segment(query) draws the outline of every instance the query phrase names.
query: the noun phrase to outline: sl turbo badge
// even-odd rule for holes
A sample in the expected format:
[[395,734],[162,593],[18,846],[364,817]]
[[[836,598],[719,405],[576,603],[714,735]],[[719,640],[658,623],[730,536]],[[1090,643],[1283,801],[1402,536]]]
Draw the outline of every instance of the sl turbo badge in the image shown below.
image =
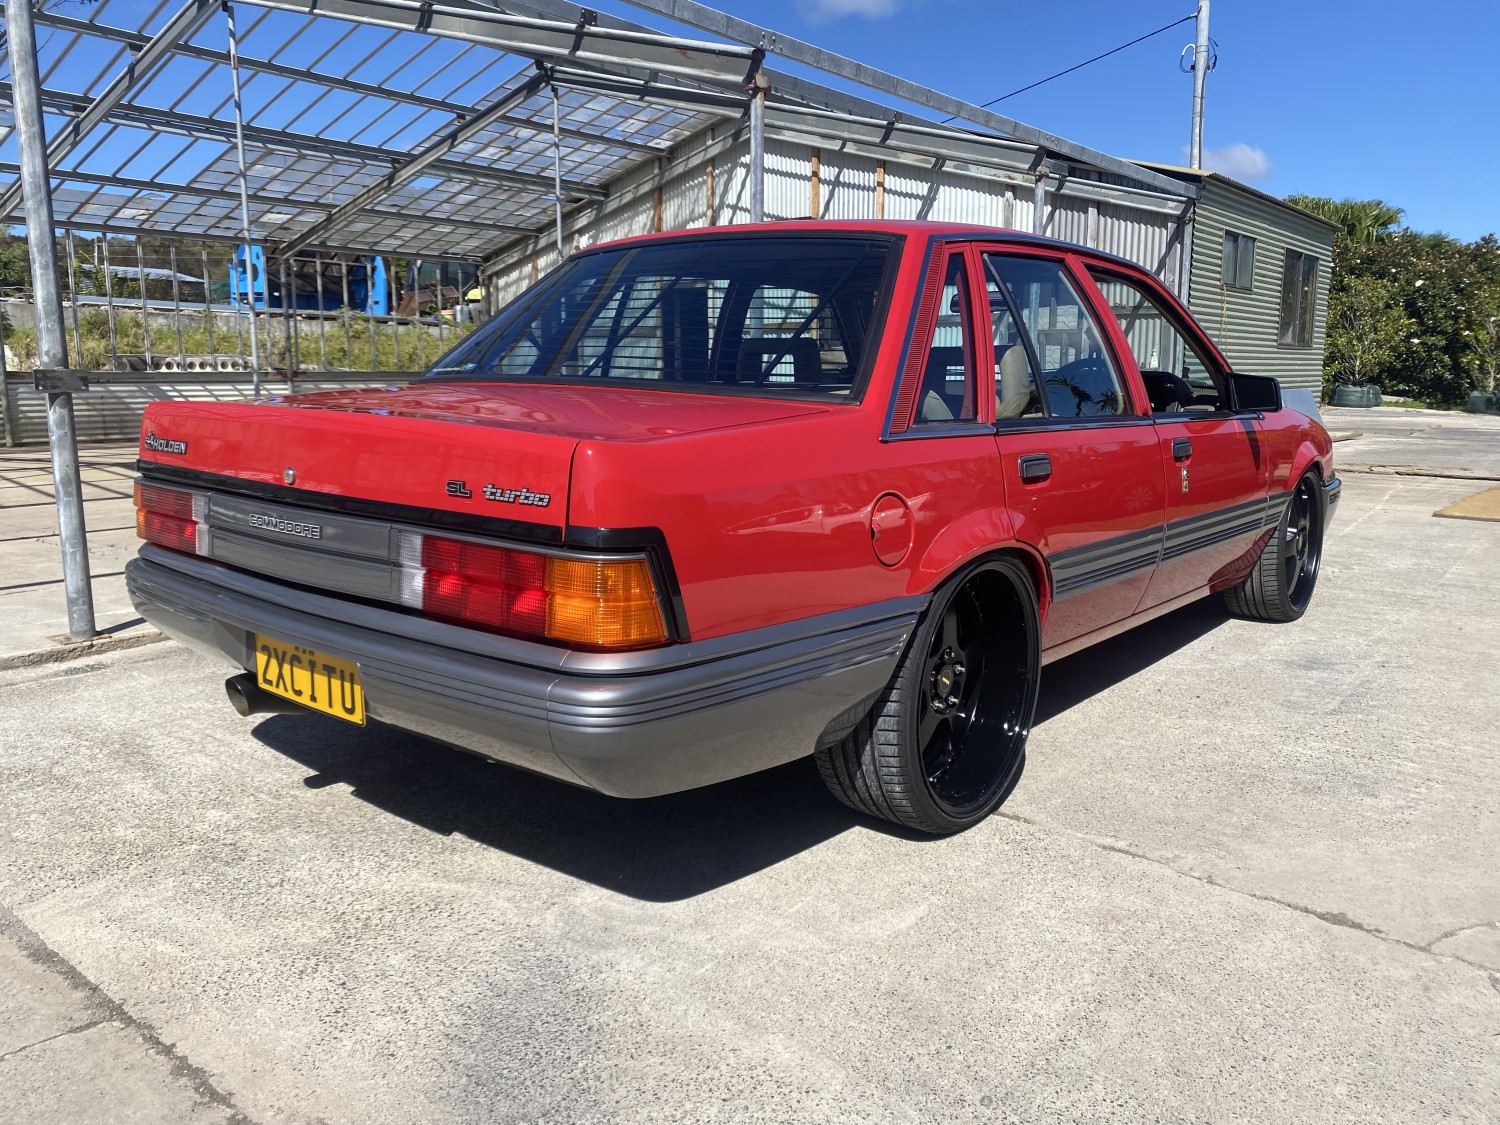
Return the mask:
[[[484,498],[492,502],[540,507],[550,506],[550,494],[537,493],[525,488],[508,488],[487,484],[481,490]],[[473,494],[463,480],[448,480],[446,484],[446,495],[462,498],[470,498]]]

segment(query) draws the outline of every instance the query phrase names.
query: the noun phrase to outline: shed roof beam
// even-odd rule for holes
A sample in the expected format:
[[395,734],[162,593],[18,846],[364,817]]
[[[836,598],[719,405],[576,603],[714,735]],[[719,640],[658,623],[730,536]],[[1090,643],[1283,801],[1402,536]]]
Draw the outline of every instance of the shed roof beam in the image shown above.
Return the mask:
[[[806,65],[923,107],[970,122],[1026,143],[1042,146],[1071,159],[1124,176],[1179,197],[1195,194],[1179,181],[1033,127],[886,72],[716,10],[694,0],[626,0],[634,6],[742,44],[759,47],[772,55]],[[767,71],[772,86],[793,94],[801,90],[831,108],[852,109],[851,102],[863,102],[863,108],[852,110],[865,116],[874,103],[842,96],[836,91],[787,75]],[[515,8],[556,13],[567,9],[563,0],[527,0],[508,5]],[[640,26],[600,16],[600,25],[626,29]],[[889,115],[890,109],[877,107],[873,116]]]
[[[745,111],[749,99],[742,95],[730,95],[680,86],[638,81],[581,71],[558,68],[552,72],[559,87],[610,94],[621,98],[644,101],[651,105],[719,113],[724,116],[741,116]],[[654,153],[660,156],[660,148]]]
[[[308,82],[334,89],[447,113],[464,120],[485,108],[428,96],[408,90],[394,91],[387,87],[240,54],[238,58],[240,68],[298,81]],[[36,12],[36,22],[49,27],[116,41],[132,46],[144,46],[151,37],[124,29],[49,13]],[[623,149],[655,154],[661,150],[643,142],[603,136],[564,125],[560,132],[567,138],[606,144]],[[175,49],[174,54],[220,65],[228,65],[228,53],[191,43],[181,43]],[[550,124],[507,113],[496,120],[538,134],[550,133]]]
[[[105,188],[116,187],[138,192],[153,206],[177,196],[239,204],[240,198],[238,191],[199,186],[177,185],[95,173],[68,172],[53,177],[55,182],[89,184]],[[521,235],[533,233],[533,227],[505,223],[426,214],[418,215],[388,207],[364,211],[371,219],[398,218],[433,225]],[[325,201],[312,201],[289,197],[273,198],[251,195],[251,204],[267,211],[303,211],[332,212],[337,206]],[[18,175],[17,164],[0,162],[0,177]],[[141,206],[141,197],[122,199],[123,206]]]
[[[405,162],[411,155],[406,152],[247,124],[243,129],[246,141],[262,149],[296,156],[315,155],[370,165],[391,166]],[[109,121],[156,132],[232,143],[234,123],[172,111],[121,104],[112,110]],[[440,159],[429,165],[434,174],[468,183],[550,193],[553,189],[552,176],[509,171],[458,160]],[[43,90],[41,99],[49,112],[70,116],[79,113],[88,99],[59,91]],[[564,180],[564,194],[584,199],[602,199],[608,196],[607,188]],[[0,83],[0,104],[9,104],[10,83]],[[65,178],[72,173],[65,169],[53,168],[50,173],[56,178]]]
[[[1036,155],[1035,148],[991,137],[900,122],[873,121],[801,107],[773,103],[768,107],[767,124],[775,134],[823,146],[825,151],[846,151],[883,159],[936,159],[966,162],[980,169],[993,169],[996,178],[1032,186],[1036,173],[1030,169]],[[1064,195],[1086,197],[1132,207],[1179,215],[1185,203],[1182,197],[1118,185],[1108,185],[1067,174],[1054,190]],[[1060,163],[1049,161],[1055,173]]]
[[[239,192],[198,186],[179,185],[108,174],[52,170],[49,174],[54,182],[69,183],[74,182],[126,189],[155,197],[182,195],[205,199],[231,202],[237,205],[240,201]],[[333,209],[334,205],[323,201],[306,201],[289,198],[270,199],[251,195],[252,204],[273,209],[309,209],[327,212]],[[11,163],[0,162],[0,176],[18,175],[18,165]]]
[[980,163],[996,163],[1026,168],[1034,156],[1035,148],[998,138],[980,136],[961,131],[919,128],[902,121],[883,121],[840,114],[773,101],[768,107],[767,122],[774,129],[804,133],[834,147],[844,141],[882,148],[897,149],[925,156],[937,156]]
[[[146,77],[164,62],[178,44],[192,34],[217,5],[214,0],[188,0],[149,41],[135,52],[129,64],[75,117],[48,143],[47,166],[54,169],[80,142],[90,130],[108,118],[113,109]],[[0,196],[0,215],[9,215],[20,199],[21,187],[19,181]]]
[[733,86],[743,85],[757,70],[764,53],[758,48],[683,39],[645,30],[608,29],[580,16],[579,7],[570,8],[561,19],[538,19],[475,6],[455,7],[418,0],[244,0],[253,5],[313,15],[337,17],[359,23],[415,31],[468,41],[542,62],[591,66],[618,73],[623,65]]
[[892,74],[716,10],[694,0],[626,0],[634,6],[746,45],[758,46],[782,58],[798,62],[938,112],[979,125],[1023,142],[1042,146],[1070,158],[1136,180],[1178,196],[1183,195],[1181,182],[1020,122]]
[[324,240],[346,222],[431,166],[444,156],[492,124],[501,115],[519,106],[547,85],[547,75],[538,73],[487,109],[460,125],[341,204],[332,212],[296,236],[282,243],[280,253],[290,256],[305,247]]

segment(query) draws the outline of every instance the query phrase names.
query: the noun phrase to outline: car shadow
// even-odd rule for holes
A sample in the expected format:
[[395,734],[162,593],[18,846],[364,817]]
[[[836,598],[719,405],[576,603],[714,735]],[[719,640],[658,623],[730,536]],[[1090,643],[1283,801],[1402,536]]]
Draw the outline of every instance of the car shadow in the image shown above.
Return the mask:
[[1043,670],[1041,691],[1033,726],[1038,726],[1094,696],[1130,678],[1232,620],[1219,597],[1203,599],[1053,663]]
[[[875,830],[917,843],[934,839],[853,813],[827,793],[810,758],[706,788],[645,800],[619,800],[492,762],[375,722],[362,729],[311,714],[267,716],[252,730],[257,741],[312,771],[302,782],[310,789],[345,784],[355,798],[444,837],[455,834],[626,896],[656,903],[693,898],[775,865],[852,829]],[[1221,610],[1199,603],[1052,665],[1044,672],[1036,722],[1043,723],[1154,663],[1228,620]]]

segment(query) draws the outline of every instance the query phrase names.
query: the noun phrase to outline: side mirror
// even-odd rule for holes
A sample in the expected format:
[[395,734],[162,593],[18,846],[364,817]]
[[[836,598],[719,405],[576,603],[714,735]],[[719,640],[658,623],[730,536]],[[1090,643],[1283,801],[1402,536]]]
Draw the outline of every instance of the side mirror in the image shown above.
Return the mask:
[[1273,377],[1232,373],[1229,378],[1232,407],[1239,412],[1273,413],[1281,410],[1283,406],[1280,383]]

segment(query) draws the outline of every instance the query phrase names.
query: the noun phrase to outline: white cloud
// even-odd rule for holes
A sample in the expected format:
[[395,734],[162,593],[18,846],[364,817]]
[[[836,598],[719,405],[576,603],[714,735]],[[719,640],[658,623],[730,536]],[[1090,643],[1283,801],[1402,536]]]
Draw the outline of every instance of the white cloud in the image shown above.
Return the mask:
[[1236,143],[1221,149],[1205,149],[1202,154],[1202,164],[1205,169],[1223,174],[1234,179],[1252,183],[1267,179],[1272,166],[1264,150],[1244,143]]
[[894,14],[898,7],[898,0],[803,0],[801,5],[804,15],[811,21],[822,22],[846,16],[859,16],[867,18],[883,18]]

